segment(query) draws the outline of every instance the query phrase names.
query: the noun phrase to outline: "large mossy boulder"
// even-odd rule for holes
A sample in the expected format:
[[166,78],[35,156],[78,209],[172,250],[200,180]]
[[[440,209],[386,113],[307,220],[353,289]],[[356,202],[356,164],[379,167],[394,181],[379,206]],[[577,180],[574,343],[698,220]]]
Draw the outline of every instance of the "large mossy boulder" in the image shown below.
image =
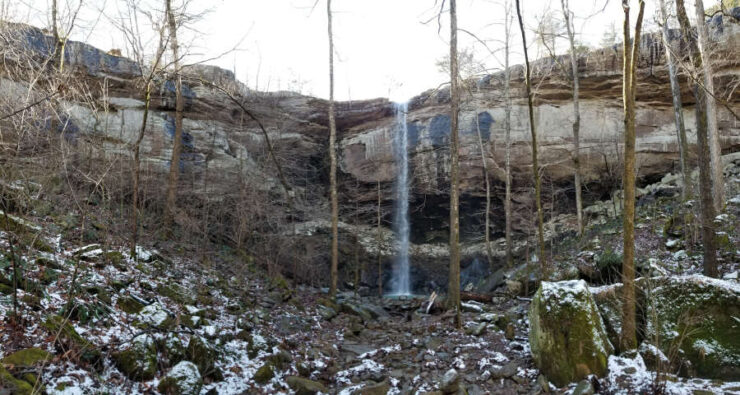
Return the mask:
[[676,355],[670,350],[679,350],[678,357],[689,362],[686,373],[692,376],[733,381],[740,380],[740,286],[736,283],[706,277],[699,275],[676,277],[665,277],[653,279],[646,320],[646,338],[655,342],[666,355]]
[[602,376],[606,373],[608,357],[612,352],[613,348],[607,337],[605,328],[594,301],[586,283],[582,279],[558,282],[543,282],[533,298],[529,313],[530,325],[530,340],[531,352],[536,364],[549,380],[559,386],[564,386],[572,382],[580,380],[592,374]]
[[128,347],[121,351],[112,355],[117,368],[129,378],[133,380],[143,381],[153,379],[157,372],[157,349],[153,338],[148,335],[143,335],[135,338]]

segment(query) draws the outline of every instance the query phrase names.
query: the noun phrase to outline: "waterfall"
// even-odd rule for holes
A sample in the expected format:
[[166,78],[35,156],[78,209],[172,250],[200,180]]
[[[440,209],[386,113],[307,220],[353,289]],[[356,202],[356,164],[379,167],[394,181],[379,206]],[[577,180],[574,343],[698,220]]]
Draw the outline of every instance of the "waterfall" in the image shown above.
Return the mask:
[[395,134],[393,140],[393,151],[398,171],[395,184],[395,195],[393,228],[397,245],[397,255],[394,262],[391,284],[391,293],[395,295],[407,295],[411,294],[409,260],[409,235],[410,231],[409,218],[408,143],[407,112],[408,108],[407,103],[394,103],[396,114]]

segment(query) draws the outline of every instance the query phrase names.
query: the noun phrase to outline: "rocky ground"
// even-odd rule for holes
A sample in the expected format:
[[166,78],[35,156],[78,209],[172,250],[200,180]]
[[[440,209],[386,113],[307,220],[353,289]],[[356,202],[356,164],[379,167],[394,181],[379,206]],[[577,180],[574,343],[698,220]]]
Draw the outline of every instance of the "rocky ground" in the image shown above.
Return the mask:
[[[681,377],[669,374],[659,378],[647,368],[650,345],[644,342],[639,355],[608,356],[606,377],[554,385],[536,367],[530,351],[530,296],[526,292],[529,273],[520,266],[506,271],[485,302],[464,302],[464,330],[453,329],[452,320],[436,303],[429,306],[428,295],[416,298],[378,298],[366,289],[360,295],[342,291],[335,302],[328,299],[325,290],[303,286],[294,287],[281,277],[270,277],[236,254],[226,256],[228,264],[208,268],[193,258],[138,248],[136,261],[123,247],[84,245],[64,239],[49,218],[2,216],[1,244],[5,253],[0,261],[0,393],[84,394],[89,393],[337,393],[341,394],[430,393],[602,393],[664,392],[671,393],[740,393],[740,382]],[[721,271],[725,279],[709,282],[700,276],[700,250],[692,240],[691,204],[676,204],[676,178],[669,176],[641,191],[638,226],[638,257],[640,273],[653,278],[686,275],[678,281],[714,285],[730,295],[728,333],[740,334],[734,312],[740,299],[737,272],[739,267],[740,159],[732,157],[728,161],[728,209],[717,217],[721,247]],[[619,262],[619,230],[613,214],[614,202],[598,203],[587,237],[578,242],[565,238],[553,249],[557,280],[586,279],[597,302],[609,337],[616,325],[600,295],[618,286],[614,271]],[[7,231],[31,248],[17,249],[18,283],[18,322],[13,323],[13,263]]]

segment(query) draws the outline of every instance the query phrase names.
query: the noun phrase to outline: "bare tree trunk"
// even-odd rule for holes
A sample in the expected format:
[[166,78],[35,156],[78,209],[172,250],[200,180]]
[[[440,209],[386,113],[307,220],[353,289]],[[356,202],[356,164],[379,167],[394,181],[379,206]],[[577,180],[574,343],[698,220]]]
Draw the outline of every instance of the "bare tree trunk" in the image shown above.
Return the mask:
[[146,84],[145,91],[145,104],[140,131],[134,146],[133,181],[133,188],[131,221],[132,231],[130,250],[130,254],[136,262],[138,259],[136,248],[138,237],[138,201],[140,177],[140,146],[144,136],[148,119],[151,99],[151,87],[152,83],[150,79]]
[[455,327],[462,328],[460,290],[460,261],[459,238],[459,164],[458,149],[459,143],[458,128],[459,104],[460,98],[459,94],[457,40],[457,25],[456,0],[450,0],[450,10],[451,30],[450,43],[451,115],[450,145],[450,259],[448,295],[448,308],[455,310]]
[[696,41],[692,36],[691,28],[683,0],[676,0],[677,15],[684,40],[689,44],[689,50],[694,70],[694,94],[696,101],[695,109],[696,115],[696,126],[698,154],[701,212],[702,240],[704,248],[704,274],[711,277],[718,277],[714,238],[715,236],[713,222],[715,215],[715,206],[713,200],[713,195],[710,164],[710,147],[708,134],[707,93],[699,84],[703,79],[704,67],[703,58]]
[[698,52],[702,59],[703,73],[704,95],[706,99],[705,108],[707,120],[708,132],[708,140],[711,163],[712,177],[712,187],[714,211],[719,212],[724,208],[724,182],[722,161],[721,159],[722,151],[718,124],[714,85],[713,80],[714,76],[710,54],[709,42],[707,26],[705,22],[705,16],[703,0],[695,0],[695,12],[698,36]]
[[184,105],[182,93],[182,79],[179,61],[179,52],[177,36],[177,25],[174,13],[171,7],[171,0],[165,0],[166,10],[170,39],[170,44],[173,56],[173,60],[175,76],[176,104],[175,123],[175,131],[169,172],[169,176],[166,197],[165,215],[164,225],[167,232],[171,232],[174,224],[174,219],[176,203],[177,186],[180,168],[180,158],[182,146],[183,124],[183,113]]
[[59,24],[58,15],[58,4],[57,0],[52,0],[52,35],[54,40],[53,65],[57,68],[59,72],[63,71],[64,64],[64,60],[65,40],[60,36],[58,24]]
[[334,80],[333,47],[332,18],[331,9],[331,0],[327,0],[328,33],[329,41],[329,76],[330,80],[329,101],[329,116],[330,139],[329,145],[330,165],[330,184],[331,206],[332,246],[331,247],[331,277],[330,296],[335,297],[337,292],[338,274],[338,211],[337,180],[336,173],[337,161],[335,148],[336,142],[336,128],[334,98]]
[[486,161],[486,151],[484,147],[478,114],[476,110],[476,127],[479,146],[485,181],[486,193],[485,220],[485,241],[488,266],[490,270],[493,270],[493,254],[490,241],[490,214],[491,200],[490,183],[488,167]]
[[624,17],[623,70],[624,132],[625,137],[623,185],[624,189],[623,199],[624,203],[623,220],[623,254],[622,277],[623,281],[622,318],[623,323],[620,338],[620,346],[622,351],[636,348],[636,315],[634,279],[635,274],[634,259],[635,176],[635,148],[636,142],[635,119],[635,93],[637,60],[639,53],[639,45],[644,9],[644,1],[640,0],[634,40],[630,40],[630,26],[629,15],[630,11],[629,0],[623,0]]
[[537,148],[537,139],[536,126],[534,120],[533,95],[531,87],[531,70],[528,55],[526,37],[521,11],[520,1],[516,0],[516,8],[522,39],[523,50],[525,59],[525,85],[528,103],[529,120],[532,143],[532,166],[533,178],[535,189],[535,200],[537,213],[538,227],[538,256],[541,267],[541,273],[542,279],[547,278],[547,268],[544,237],[544,219],[541,201],[541,180],[539,172]]
[[165,39],[163,35],[164,30],[160,30],[159,42],[154,62],[145,81],[144,95],[145,99],[145,103],[141,126],[136,140],[134,144],[133,183],[132,209],[131,218],[132,234],[130,243],[130,254],[134,260],[138,260],[136,252],[136,247],[138,240],[138,208],[140,175],[140,147],[146,131],[151,101],[151,91],[154,79],[165,51]]
[[691,195],[690,173],[688,169],[688,144],[682,110],[681,88],[678,79],[676,65],[673,55],[673,50],[670,44],[669,37],[668,14],[664,0],[659,0],[660,12],[663,25],[662,28],[662,35],[666,52],[666,61],[668,66],[669,76],[671,87],[672,97],[679,149],[679,155],[683,186],[682,189],[682,200],[687,201]]
[[561,0],[561,4],[567,31],[569,41],[570,53],[570,60],[572,72],[573,94],[573,105],[574,119],[572,127],[573,128],[574,148],[573,158],[574,166],[574,183],[576,202],[577,223],[579,231],[579,235],[583,235],[584,226],[582,212],[582,197],[580,167],[580,139],[579,135],[580,131],[579,86],[579,78],[578,65],[574,33],[574,28],[569,7],[568,0]]
[[510,45],[511,15],[510,2],[507,0],[505,7],[505,21],[504,25],[505,31],[504,46],[505,44],[504,85],[505,115],[504,122],[506,146],[505,153],[505,197],[504,201],[505,217],[506,261],[507,267],[513,267],[512,240],[512,221],[511,198],[511,185],[512,181],[511,170],[511,106],[510,81],[511,77],[510,66]]
[[378,283],[378,289],[379,297],[383,296],[382,264],[381,243],[381,189],[380,180],[378,180],[377,185],[377,232],[376,236],[377,250],[377,261]]

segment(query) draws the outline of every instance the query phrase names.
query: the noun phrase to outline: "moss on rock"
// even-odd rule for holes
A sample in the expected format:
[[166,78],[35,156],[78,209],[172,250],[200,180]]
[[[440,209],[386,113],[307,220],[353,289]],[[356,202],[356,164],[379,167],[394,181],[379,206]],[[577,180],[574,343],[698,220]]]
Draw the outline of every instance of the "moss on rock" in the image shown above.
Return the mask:
[[316,394],[320,392],[327,393],[328,391],[322,383],[308,379],[296,376],[288,376],[285,380],[289,387],[294,391],[296,395],[312,395]]
[[219,359],[218,351],[214,348],[208,345],[204,339],[198,336],[192,336],[188,344],[186,351],[186,358],[194,363],[199,369],[201,376],[210,378],[216,380],[222,380],[222,373],[219,368],[216,367],[216,363]]
[[254,374],[253,379],[256,383],[263,385],[270,381],[275,375],[274,368],[270,362],[267,362],[261,366]]
[[530,341],[531,351],[536,364],[549,380],[560,386],[582,379],[591,374],[602,376],[606,373],[608,357],[614,349],[607,337],[605,328],[593,299],[586,284],[583,280],[553,283],[544,281],[533,299],[529,312],[530,326]]
[[138,337],[133,340],[129,347],[117,353],[113,354],[113,359],[117,368],[129,378],[133,380],[141,381],[150,380],[156,375],[157,369],[157,350],[153,339],[148,335],[144,335]]
[[4,365],[12,365],[13,367],[28,368],[36,366],[51,358],[51,354],[48,352],[39,348],[29,348],[27,349],[21,350],[4,357],[0,362]]
[[7,393],[18,395],[28,395],[32,394],[33,387],[27,382],[23,380],[15,378],[9,371],[4,368],[5,367],[0,366],[0,389],[9,391]]
[[130,296],[119,297],[116,303],[116,306],[123,311],[129,314],[137,314],[146,306],[134,298]]
[[197,366],[191,362],[187,361],[183,361],[175,365],[160,382],[157,388],[162,394],[171,395],[196,395],[200,393],[203,383]]
[[705,378],[729,380],[734,381],[740,380],[740,325],[737,320],[740,315],[740,288],[737,284],[722,280],[714,279],[699,275],[668,277],[656,279],[648,308],[646,331],[648,339],[658,338],[657,344],[666,355],[676,355],[669,351],[680,349],[683,357],[691,362],[690,374]]
[[73,356],[83,362],[91,365],[97,368],[102,368],[102,356],[100,351],[90,342],[77,333],[75,329],[62,317],[58,315],[51,315],[46,319],[42,325],[52,336],[55,336],[57,345],[65,347],[69,350],[74,350]]
[[194,296],[189,295],[187,291],[181,287],[175,284],[166,285],[160,284],[162,285],[157,286],[157,292],[161,295],[167,297],[176,302],[182,305],[191,305],[196,303]]

